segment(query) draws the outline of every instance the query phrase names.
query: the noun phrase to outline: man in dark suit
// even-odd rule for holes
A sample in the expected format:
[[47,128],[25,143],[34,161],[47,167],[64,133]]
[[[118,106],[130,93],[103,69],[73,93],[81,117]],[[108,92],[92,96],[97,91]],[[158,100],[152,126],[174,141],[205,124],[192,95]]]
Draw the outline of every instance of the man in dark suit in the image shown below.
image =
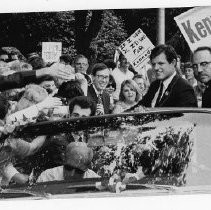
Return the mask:
[[109,114],[110,110],[110,98],[109,94],[105,91],[105,89],[109,81],[109,75],[110,73],[108,68],[105,64],[101,63],[98,63],[94,65],[92,71],[92,83],[88,88],[88,92],[87,96],[93,100],[97,105],[97,108],[96,113],[107,114]]
[[152,68],[155,72],[156,77],[156,81],[152,82],[147,93],[139,103],[131,108],[133,109],[141,105],[147,107],[197,107],[197,100],[192,87],[182,78],[176,74],[176,65],[177,55],[173,47],[169,45],[159,45],[153,49],[151,53],[150,57]]
[[192,57],[193,67],[194,72],[196,79],[203,83],[207,85],[207,86],[202,96],[202,108],[211,108],[211,48],[209,47],[198,47],[194,52]]

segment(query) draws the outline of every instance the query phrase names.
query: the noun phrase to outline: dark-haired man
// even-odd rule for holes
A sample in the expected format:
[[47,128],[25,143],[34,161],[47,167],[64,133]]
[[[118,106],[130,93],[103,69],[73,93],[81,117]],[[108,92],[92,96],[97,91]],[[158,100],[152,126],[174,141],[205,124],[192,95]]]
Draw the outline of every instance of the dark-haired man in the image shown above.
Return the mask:
[[169,45],[157,45],[152,51],[150,57],[152,68],[155,72],[156,77],[156,81],[151,84],[147,93],[143,98],[137,105],[133,107],[133,109],[138,106],[142,105],[146,107],[197,107],[197,100],[192,87],[182,78],[176,73],[176,69],[177,55],[173,47]]
[[[94,65],[92,71],[92,83],[88,88],[88,92],[87,96],[93,100],[97,105],[97,112],[104,114],[109,114],[110,112],[110,97],[108,93],[105,90],[109,82],[109,78],[110,72],[107,66],[103,63],[98,63]],[[101,101],[100,103],[98,102]]]
[[202,96],[202,108],[211,108],[211,48],[209,47],[198,47],[194,52],[192,58],[193,66],[192,66],[197,80],[207,85],[207,87],[204,92]]
[[[67,146],[70,142],[79,142],[83,141],[86,142],[87,140],[85,136],[83,131],[76,131],[74,132],[69,133],[71,134],[60,133],[60,134],[49,137],[50,138],[46,143],[46,144],[40,153],[38,157],[38,158],[42,159],[39,162],[43,164],[42,167],[44,169],[46,169],[64,164],[64,158],[65,150]],[[69,106],[69,112],[70,118],[83,117],[87,117],[95,115],[96,107],[95,103],[89,98],[86,96],[77,96],[70,101]],[[42,155],[45,154],[44,156]]]
[[96,108],[96,104],[91,100],[88,97],[84,96],[77,96],[79,97],[75,97],[70,103],[69,106],[69,110],[70,118],[77,117],[83,117],[94,116],[95,114]]

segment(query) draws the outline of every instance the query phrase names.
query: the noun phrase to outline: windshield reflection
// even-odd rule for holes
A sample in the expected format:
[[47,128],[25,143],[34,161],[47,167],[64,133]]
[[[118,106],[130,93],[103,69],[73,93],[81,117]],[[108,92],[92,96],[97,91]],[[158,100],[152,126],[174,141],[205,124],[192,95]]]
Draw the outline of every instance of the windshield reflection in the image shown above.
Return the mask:
[[[210,184],[211,164],[208,157],[211,151],[210,143],[209,143],[211,119],[210,114],[202,113],[185,113],[179,112],[159,113],[155,113],[135,114],[123,114],[111,116],[83,118],[80,119],[55,121],[51,123],[44,123],[23,127],[14,134],[18,136],[23,136],[28,138],[36,133],[43,134],[47,132],[51,142],[53,137],[58,143],[60,139],[67,138],[73,142],[76,135],[82,137],[81,139],[77,138],[77,141],[82,141],[86,142],[88,146],[92,148],[94,154],[90,169],[91,169],[103,179],[108,179],[116,174],[123,179],[128,173],[131,174],[143,173],[138,182],[144,184],[158,184],[176,186],[183,186],[202,185]],[[48,150],[42,150],[35,156],[24,159],[16,163],[20,167],[24,167],[25,172],[33,169],[36,178],[45,169],[46,165],[52,168],[50,157],[47,157],[49,151],[54,148],[48,148]],[[53,151],[55,153],[62,151]],[[33,166],[37,164],[38,168]]]

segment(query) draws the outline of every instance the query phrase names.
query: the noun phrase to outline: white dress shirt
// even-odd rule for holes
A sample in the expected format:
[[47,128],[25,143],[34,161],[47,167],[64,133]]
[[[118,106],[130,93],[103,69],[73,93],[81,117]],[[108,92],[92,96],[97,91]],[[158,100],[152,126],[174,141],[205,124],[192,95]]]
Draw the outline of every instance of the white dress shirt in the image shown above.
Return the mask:
[[[172,75],[165,80],[163,82],[163,89],[161,97],[161,99],[163,95],[171,82],[176,74],[176,70]],[[158,97],[160,89],[160,86],[154,97],[152,101],[151,106],[153,109],[155,107],[156,101]]]

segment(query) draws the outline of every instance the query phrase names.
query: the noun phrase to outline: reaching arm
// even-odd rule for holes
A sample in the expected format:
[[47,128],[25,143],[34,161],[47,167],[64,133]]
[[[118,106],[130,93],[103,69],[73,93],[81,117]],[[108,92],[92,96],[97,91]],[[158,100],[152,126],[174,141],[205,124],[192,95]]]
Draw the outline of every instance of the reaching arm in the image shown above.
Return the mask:
[[45,75],[50,75],[54,77],[60,78],[66,80],[68,80],[73,77],[72,76],[73,73],[70,71],[66,71],[64,67],[64,64],[56,63],[52,65],[52,66],[41,69],[34,71],[35,70],[29,71],[17,72],[13,74],[6,76],[0,76],[0,91],[11,89],[24,87],[26,84],[35,82],[37,78],[38,78]]

